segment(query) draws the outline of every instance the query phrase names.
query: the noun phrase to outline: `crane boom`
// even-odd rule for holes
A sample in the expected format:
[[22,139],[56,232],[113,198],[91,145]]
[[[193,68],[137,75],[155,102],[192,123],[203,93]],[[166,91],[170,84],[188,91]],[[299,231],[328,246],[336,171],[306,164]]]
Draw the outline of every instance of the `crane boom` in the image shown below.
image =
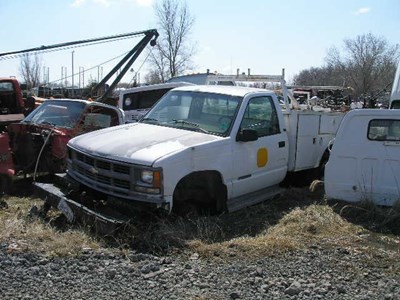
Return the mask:
[[44,46],[44,45],[38,47],[15,51],[9,52],[0,53],[0,57],[26,53],[33,52],[38,52],[53,49],[59,48],[68,47],[81,44],[87,44],[102,41],[117,39],[134,36],[141,35],[156,34],[158,37],[157,29],[151,29],[149,30],[141,31],[122,34],[103,37],[90,39],[81,40],[75,41],[56,44]]
[[1,53],[0,54],[0,60],[4,57],[32,52],[37,52],[60,48],[64,48],[82,44],[88,44],[97,42],[130,37],[140,35],[144,35],[141,41],[138,42],[122,59],[91,91],[92,95],[98,91],[111,77],[113,75],[125,64],[125,65],[114,81],[104,93],[95,101],[102,102],[107,102],[107,97],[126,73],[130,67],[147,45],[149,42],[152,47],[156,44],[156,40],[159,35],[156,29],[152,29],[148,30],[122,34],[103,37],[69,42],[37,47],[23,50]]

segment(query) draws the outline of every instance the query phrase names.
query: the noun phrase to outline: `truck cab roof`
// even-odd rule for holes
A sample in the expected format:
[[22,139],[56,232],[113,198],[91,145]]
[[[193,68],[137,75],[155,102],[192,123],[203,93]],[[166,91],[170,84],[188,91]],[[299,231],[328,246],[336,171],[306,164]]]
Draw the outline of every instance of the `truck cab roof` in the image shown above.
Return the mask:
[[247,87],[237,86],[232,86],[210,85],[194,85],[192,86],[186,86],[180,87],[173,89],[176,91],[187,91],[204,92],[222,94],[227,94],[229,95],[243,97],[248,94],[253,93],[258,93],[275,94],[273,91],[264,89]]

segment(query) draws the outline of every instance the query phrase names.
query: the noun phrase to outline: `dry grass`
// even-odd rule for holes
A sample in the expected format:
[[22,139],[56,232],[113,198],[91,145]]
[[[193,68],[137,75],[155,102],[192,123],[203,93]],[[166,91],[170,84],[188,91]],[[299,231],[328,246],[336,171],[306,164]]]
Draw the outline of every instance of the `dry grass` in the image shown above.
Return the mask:
[[[134,249],[138,251],[159,254],[194,251],[205,257],[220,257],[253,258],[262,256],[275,255],[289,251],[315,246],[332,248],[341,247],[351,250],[371,253],[371,257],[384,251],[395,257],[400,258],[400,238],[395,235],[382,234],[381,228],[399,228],[393,225],[399,222],[399,210],[395,208],[381,212],[381,208],[351,206],[325,202],[322,195],[311,195],[304,189],[293,189],[279,199],[272,200],[234,213],[217,216],[197,216],[187,217],[147,215],[126,227],[108,240],[108,247],[118,246],[122,249]],[[7,243],[10,251],[29,251],[45,253],[52,255],[77,255],[85,248],[100,248],[100,243],[97,236],[80,227],[65,226],[61,228],[53,225],[52,218],[45,220],[29,217],[29,210],[32,205],[40,206],[43,201],[15,197],[6,199],[9,209],[0,209],[0,243]],[[58,213],[52,217],[57,218]],[[386,227],[389,223],[392,227]]]
[[301,208],[296,208],[287,214],[275,225],[268,228],[263,232],[254,237],[244,236],[220,243],[207,244],[201,240],[197,240],[189,243],[193,250],[197,251],[206,256],[215,255],[243,256],[248,257],[272,255],[292,250],[304,248],[322,241],[326,244],[334,245],[347,244],[359,239],[359,234],[363,231],[361,227],[351,224],[343,219],[333,211],[331,207],[324,205],[311,205],[303,209]]
[[99,244],[91,237],[81,230],[76,230],[70,229],[62,232],[41,219],[29,217],[29,210],[34,205],[38,206],[42,204],[42,200],[32,200],[28,198],[23,198],[11,197],[4,200],[8,205],[7,209],[4,208],[0,210],[0,243],[4,243],[8,244],[8,251],[13,252],[38,252],[56,256],[75,255],[79,254],[84,248],[98,248]]
[[341,201],[337,201],[334,205],[335,210],[346,219],[361,225],[369,230],[400,235],[400,200],[393,207],[387,207],[377,206],[370,201],[365,201],[355,204],[351,204]]

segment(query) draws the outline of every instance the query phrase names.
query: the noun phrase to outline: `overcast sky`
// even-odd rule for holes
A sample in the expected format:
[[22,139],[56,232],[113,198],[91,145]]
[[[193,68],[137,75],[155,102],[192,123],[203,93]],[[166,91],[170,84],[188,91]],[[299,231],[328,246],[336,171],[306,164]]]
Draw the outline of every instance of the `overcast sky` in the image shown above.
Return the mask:
[[[288,0],[284,1],[254,0],[188,0],[187,4],[195,22],[190,39],[197,47],[197,54],[193,59],[194,67],[192,72],[204,72],[208,69],[225,74],[235,74],[237,69],[247,72],[249,67],[252,74],[277,75],[285,68],[288,80],[303,69],[322,66],[328,49],[333,46],[342,48],[344,38],[354,38],[358,35],[369,33],[386,38],[390,44],[400,44],[400,0],[337,0],[333,1],[319,0]],[[154,0],[0,0],[0,35],[2,39],[0,46],[0,53],[21,50],[41,46],[157,28],[157,20],[154,13]],[[41,57],[47,73],[48,69],[51,82],[61,78],[62,68],[70,75],[72,67],[72,51],[74,51],[74,70],[77,74],[80,66],[84,70],[94,69],[85,73],[85,81],[98,78],[99,72],[98,65],[127,52],[138,42],[139,38],[42,54]],[[20,59],[0,59],[0,76],[15,76],[20,79],[19,67]],[[135,73],[139,70],[142,81],[146,73],[146,53],[143,53],[133,67]],[[103,65],[103,76],[116,64],[117,59]],[[123,80],[128,83],[133,73],[129,73]],[[78,82],[77,75],[74,83]]]

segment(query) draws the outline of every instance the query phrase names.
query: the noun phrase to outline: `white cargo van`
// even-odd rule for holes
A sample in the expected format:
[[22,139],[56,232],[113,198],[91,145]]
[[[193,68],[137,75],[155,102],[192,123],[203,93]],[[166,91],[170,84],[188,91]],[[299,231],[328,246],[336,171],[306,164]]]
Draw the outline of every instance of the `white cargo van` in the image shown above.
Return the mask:
[[331,151],[329,160],[325,168],[324,188],[328,199],[338,199],[352,202],[371,201],[379,205],[390,206],[400,200],[400,110],[395,109],[389,110],[364,109],[350,111],[344,118],[339,128]]

